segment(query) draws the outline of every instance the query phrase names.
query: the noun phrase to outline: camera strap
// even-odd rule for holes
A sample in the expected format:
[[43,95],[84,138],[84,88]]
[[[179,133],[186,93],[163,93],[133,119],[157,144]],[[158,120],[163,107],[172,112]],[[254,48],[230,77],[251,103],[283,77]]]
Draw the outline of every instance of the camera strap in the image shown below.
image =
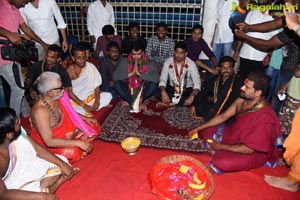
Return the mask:
[[14,61],[12,67],[12,68],[15,80],[16,83],[19,88],[24,89],[25,89],[24,85],[23,87],[21,81],[20,74],[18,66]]

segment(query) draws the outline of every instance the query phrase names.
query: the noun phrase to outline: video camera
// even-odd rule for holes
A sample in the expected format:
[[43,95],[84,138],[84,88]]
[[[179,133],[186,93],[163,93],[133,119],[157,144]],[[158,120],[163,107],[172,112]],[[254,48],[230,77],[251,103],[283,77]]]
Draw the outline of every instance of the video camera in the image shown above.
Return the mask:
[[21,61],[25,60],[30,61],[38,61],[38,50],[35,46],[35,44],[33,41],[29,40],[22,40],[22,44],[18,46],[15,46],[11,45],[9,40],[0,40],[0,44],[4,44],[5,45],[1,47],[1,53],[2,59],[6,60],[17,61]]

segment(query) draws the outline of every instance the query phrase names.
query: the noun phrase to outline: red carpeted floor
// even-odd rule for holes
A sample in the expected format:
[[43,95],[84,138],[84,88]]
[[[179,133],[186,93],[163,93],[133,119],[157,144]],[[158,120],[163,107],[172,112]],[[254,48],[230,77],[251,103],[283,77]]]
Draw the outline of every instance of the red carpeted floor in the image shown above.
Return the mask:
[[[151,193],[147,178],[149,172],[153,165],[161,158],[165,156],[177,154],[191,156],[197,159],[206,165],[209,163],[210,158],[208,154],[190,153],[149,148],[142,147],[136,155],[130,156],[123,152],[119,144],[106,142],[98,140],[94,142],[94,149],[92,153],[84,159],[73,165],[79,167],[81,171],[70,181],[61,186],[56,193],[60,200],[68,200],[72,199],[81,200],[118,200],[122,199],[127,200],[156,200],[156,196]],[[211,200],[248,200],[252,199],[261,200],[295,200],[300,199],[300,191],[296,193],[289,192],[271,187],[262,179],[264,174],[283,176],[288,172],[287,168],[282,166],[278,166],[273,169],[265,167],[249,171],[232,173],[227,173],[220,176],[213,174],[215,185],[215,190]]]
[[156,108],[157,100],[153,98],[150,98],[143,103],[147,106],[147,111],[142,111],[138,113],[130,113],[129,107],[123,107],[121,101],[117,103],[111,111],[109,111],[110,115],[106,118],[104,123],[101,123],[102,127],[102,131],[100,135],[100,138],[105,141],[109,141],[120,142],[127,137],[131,136],[140,137],[143,146],[169,149],[176,150],[183,150],[191,152],[205,152],[207,151],[202,140],[191,141],[188,135],[188,131],[198,126],[203,123],[203,121],[197,120],[191,120],[189,116],[189,109],[185,107]]
[[[204,165],[208,165],[211,157],[205,153],[189,153],[185,151],[176,151],[142,147],[136,155],[132,156],[127,155],[121,148],[119,143],[106,142],[99,139],[93,142],[94,148],[93,152],[81,161],[74,163],[73,167],[79,167],[81,171],[71,180],[63,184],[56,193],[60,200],[118,200],[122,199],[127,200],[156,200],[157,198],[151,191],[147,178],[149,172],[153,165],[162,157],[172,155],[184,155],[191,156],[201,161]],[[273,169],[266,167],[262,167],[258,169],[243,172],[227,173],[220,176],[213,174],[215,185],[215,191],[211,198],[213,200],[248,200],[252,199],[261,200],[300,200],[300,191],[294,193],[275,188],[268,185],[263,179],[264,174],[279,176],[285,176],[289,169],[281,165]],[[102,123],[113,108],[107,108],[95,115]],[[22,119],[22,123],[25,128],[28,128],[28,120]],[[113,101],[113,105],[116,105],[117,101]]]

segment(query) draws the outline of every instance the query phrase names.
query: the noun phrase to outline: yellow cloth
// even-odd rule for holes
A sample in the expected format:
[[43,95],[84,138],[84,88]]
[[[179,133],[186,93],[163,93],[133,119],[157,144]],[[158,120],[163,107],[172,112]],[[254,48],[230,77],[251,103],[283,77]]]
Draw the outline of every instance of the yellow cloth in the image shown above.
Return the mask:
[[300,181],[300,132],[300,108],[298,108],[298,109],[293,120],[292,129],[291,133],[289,135],[286,139],[283,146],[287,149],[286,150],[283,156],[287,164],[291,166],[289,174],[289,177],[291,177],[295,180]]

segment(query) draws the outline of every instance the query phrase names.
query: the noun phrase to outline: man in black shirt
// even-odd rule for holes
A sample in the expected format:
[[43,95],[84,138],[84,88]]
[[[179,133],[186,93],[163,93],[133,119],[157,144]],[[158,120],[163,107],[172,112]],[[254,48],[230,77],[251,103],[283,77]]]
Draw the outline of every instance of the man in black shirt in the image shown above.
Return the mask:
[[117,68],[120,62],[121,58],[120,54],[120,50],[119,45],[115,42],[110,42],[109,44],[108,42],[107,49],[108,55],[104,57],[104,58],[99,67],[99,71],[102,78],[102,84],[100,87],[101,90],[106,92],[110,92],[114,98],[118,97],[117,92],[114,88],[113,74]]
[[67,88],[72,86],[71,81],[71,80],[68,73],[64,67],[62,67],[60,63],[62,54],[62,49],[58,45],[54,44],[48,47],[47,53],[44,60],[36,62],[31,66],[30,67],[28,72],[26,76],[25,85],[26,88],[28,88],[27,95],[28,93],[30,94],[26,97],[29,98],[31,106],[33,104],[36,99],[37,99],[38,95],[36,88],[34,84],[36,80],[40,75],[43,72],[48,71],[55,72],[59,74],[61,78],[63,87]]
[[143,50],[145,50],[147,43],[147,42],[144,38],[140,36],[139,31],[139,27],[138,23],[134,22],[131,22],[129,25],[128,30],[129,28],[129,34],[126,38],[122,40],[121,47],[122,54],[125,56],[127,56],[129,55],[131,51],[132,45],[133,42],[138,40],[142,42],[144,46]]
[[220,67],[220,71],[219,75],[215,75],[206,86],[195,98],[190,109],[190,118],[203,119],[207,121],[216,116],[220,114],[228,108],[236,99],[239,95],[240,91],[240,88],[243,84],[242,80],[238,79],[233,70],[235,61],[231,56],[225,56],[220,59],[219,65]]

